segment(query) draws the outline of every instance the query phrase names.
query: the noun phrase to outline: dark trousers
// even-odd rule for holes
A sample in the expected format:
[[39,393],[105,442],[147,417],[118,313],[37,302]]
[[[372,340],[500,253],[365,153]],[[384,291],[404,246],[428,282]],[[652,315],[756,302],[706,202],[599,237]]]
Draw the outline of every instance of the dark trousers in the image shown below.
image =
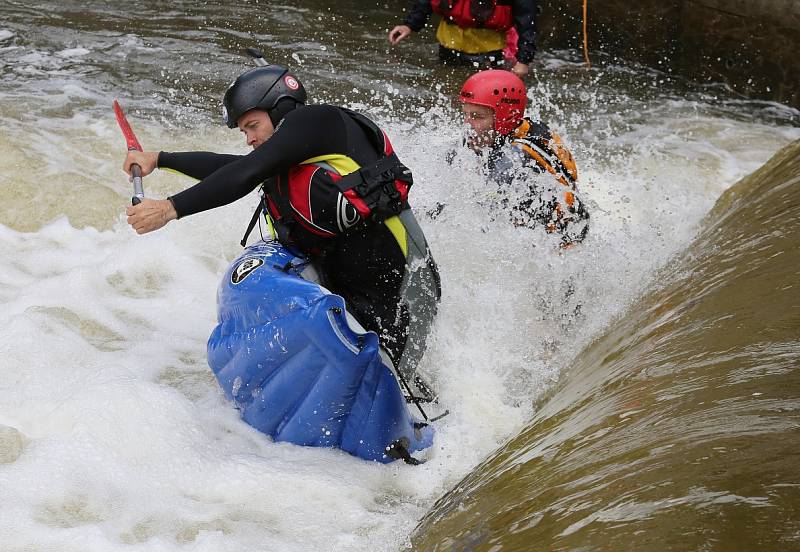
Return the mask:
[[476,54],[470,54],[450,49],[440,45],[439,48],[439,58],[442,63],[446,65],[457,65],[474,67],[478,69],[503,68],[505,67],[503,52],[500,50]]

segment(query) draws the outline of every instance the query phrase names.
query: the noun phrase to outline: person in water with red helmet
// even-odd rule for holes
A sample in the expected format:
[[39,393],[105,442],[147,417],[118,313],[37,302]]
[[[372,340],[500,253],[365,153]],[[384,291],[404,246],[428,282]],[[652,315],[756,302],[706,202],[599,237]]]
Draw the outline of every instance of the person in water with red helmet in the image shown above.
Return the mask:
[[[508,57],[513,57],[513,62],[507,67],[520,76],[526,75],[535,54],[535,20],[538,9],[538,0],[488,0],[484,1],[466,0],[415,0],[403,23],[392,28],[387,36],[392,45],[398,44],[414,32],[419,32],[434,12],[441,16],[436,36],[439,43],[439,59],[444,63],[483,68],[492,68],[506,67]],[[506,49],[514,52],[504,55]]]
[[324,287],[344,298],[348,309],[364,327],[377,333],[382,346],[400,373],[412,382],[441,293],[438,272],[424,236],[410,208],[407,196],[413,180],[410,170],[399,160],[385,132],[367,117],[344,108],[323,104],[306,106],[307,94],[301,82],[284,66],[267,64],[244,72],[226,90],[223,102],[223,117],[227,127],[240,129],[252,150],[247,156],[204,152],[129,152],[122,167],[130,175],[132,164],[138,164],[145,176],[157,168],[171,169],[200,180],[193,186],[164,200],[143,199],[140,204],[127,208],[128,222],[139,234],[155,231],[171,221],[236,201],[260,186],[263,198],[248,228],[245,240],[261,216],[273,239],[304,254],[313,264]]
[[[544,123],[534,121],[524,115],[527,99],[527,91],[521,79],[506,70],[485,70],[472,75],[463,85],[459,97],[463,114],[470,129],[466,144],[485,158],[486,167],[491,178],[499,184],[504,206],[510,209],[512,221],[517,225],[530,227],[543,226],[547,232],[560,234],[562,246],[568,246],[583,241],[588,231],[589,214],[577,193],[578,172],[572,154],[563,144],[560,137]],[[531,173],[550,175],[549,178],[531,178]],[[525,189],[519,191],[520,182]]]

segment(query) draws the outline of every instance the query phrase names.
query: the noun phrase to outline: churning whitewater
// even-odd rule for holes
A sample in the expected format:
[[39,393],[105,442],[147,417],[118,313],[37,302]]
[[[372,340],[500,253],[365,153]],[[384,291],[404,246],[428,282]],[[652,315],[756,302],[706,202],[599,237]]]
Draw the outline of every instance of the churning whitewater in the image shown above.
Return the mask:
[[[377,9],[356,29],[314,30],[331,8],[312,1],[266,14],[251,6],[181,6],[173,11],[68,1],[32,9],[13,2],[0,6],[0,259],[0,548],[11,550],[282,550],[401,550],[426,510],[483,458],[522,428],[534,411],[536,401],[581,350],[645,288],[650,275],[689,242],[720,193],[800,134],[796,112],[776,105],[730,100],[724,91],[691,90],[640,69],[614,67],[586,72],[565,53],[543,52],[529,84],[530,113],[549,122],[573,149],[580,173],[579,187],[592,212],[590,235],[581,246],[560,252],[555,237],[515,226],[484,208],[494,199],[471,153],[461,151],[450,165],[444,160],[460,143],[463,127],[453,103],[460,82],[429,63],[393,59],[382,42],[387,9]],[[240,51],[256,42],[276,62],[292,65],[316,101],[336,102],[374,117],[415,174],[411,202],[441,270],[443,297],[421,370],[435,383],[450,415],[437,423],[436,439],[423,466],[370,464],[339,451],[275,443],[243,422],[218,386],[206,362],[206,342],[216,322],[216,292],[257,201],[256,194],[229,206],[176,221],[156,233],[137,236],[124,221],[132,188],[120,167],[126,150],[110,105],[119,97],[145,150],[247,152],[241,135],[223,126],[218,105],[227,84],[251,62]],[[192,184],[187,178],[159,171],[143,180],[147,197],[163,198]],[[355,12],[357,3],[349,2],[341,10]]]

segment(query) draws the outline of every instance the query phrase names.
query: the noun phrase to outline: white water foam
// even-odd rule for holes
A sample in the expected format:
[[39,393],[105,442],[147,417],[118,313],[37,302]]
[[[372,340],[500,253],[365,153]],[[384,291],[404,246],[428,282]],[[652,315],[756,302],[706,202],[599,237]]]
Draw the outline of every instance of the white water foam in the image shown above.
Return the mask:
[[[544,232],[516,228],[484,207],[492,194],[467,151],[449,166],[444,156],[458,141],[458,121],[447,106],[424,111],[413,123],[399,116],[384,124],[403,159],[414,169],[413,205],[442,271],[444,297],[424,365],[452,413],[439,424],[436,442],[423,466],[369,464],[340,452],[276,444],[243,423],[220,392],[205,362],[205,342],[215,320],[215,291],[256,200],[252,197],[216,211],[191,216],[148,236],[136,236],[122,220],[130,187],[118,169],[124,147],[112,117],[89,122],[79,114],[59,119],[43,112],[32,122],[14,117],[17,133],[2,132],[0,161],[11,175],[3,181],[18,209],[34,220],[43,212],[39,204],[24,199],[39,190],[54,194],[65,190],[58,176],[69,166],[87,167],[83,191],[61,208],[70,218],[48,216],[24,233],[8,214],[0,223],[0,445],[0,544],[7,550],[344,550],[398,550],[428,506],[530,418],[537,396],[557,379],[574,355],[637,295],[653,271],[687,243],[720,192],[800,133],[795,129],[713,116],[705,106],[676,101],[644,106],[625,114],[622,132],[602,120],[557,118],[550,121],[574,148],[581,172],[581,191],[592,213],[591,231],[584,245],[561,254]],[[170,127],[131,118],[146,147],[245,151],[233,133],[198,122],[191,136],[178,136]],[[189,184],[187,180],[161,173],[145,179],[147,193],[160,198]],[[27,149],[26,131],[44,137],[32,147],[46,162],[45,175],[16,162]],[[59,99],[70,107],[92,99],[76,90]],[[558,103],[546,91],[536,94],[537,109]],[[446,206],[435,220],[425,214],[440,202]],[[81,211],[104,207],[81,218]],[[59,212],[57,202],[46,213]]]

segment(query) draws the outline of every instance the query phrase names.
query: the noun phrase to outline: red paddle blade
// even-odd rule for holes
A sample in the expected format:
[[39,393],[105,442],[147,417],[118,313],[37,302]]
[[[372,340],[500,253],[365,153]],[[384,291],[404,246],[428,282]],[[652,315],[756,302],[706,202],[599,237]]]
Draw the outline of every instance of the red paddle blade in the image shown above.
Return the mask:
[[143,151],[143,150],[128,122],[120,105],[115,98],[113,105],[116,118],[120,128],[127,142],[128,150],[134,150]]

